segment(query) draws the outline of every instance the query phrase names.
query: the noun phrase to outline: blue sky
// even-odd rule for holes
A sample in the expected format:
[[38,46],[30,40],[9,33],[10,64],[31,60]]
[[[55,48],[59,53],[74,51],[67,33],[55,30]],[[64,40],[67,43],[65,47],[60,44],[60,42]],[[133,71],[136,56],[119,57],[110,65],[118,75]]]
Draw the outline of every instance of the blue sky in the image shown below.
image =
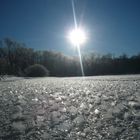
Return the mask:
[[[72,55],[76,53],[75,49],[73,47],[66,38],[67,34],[70,29],[74,27],[73,16],[72,11],[71,0],[0,0],[0,39],[7,37],[9,37],[21,42],[25,43],[28,47],[31,47],[40,50],[40,49],[45,50],[53,50],[62,52],[66,54],[70,54]],[[87,53],[91,52],[106,53],[112,53],[118,55],[125,53],[129,55],[137,54],[140,50],[140,0],[74,0],[75,4],[76,14],[78,23],[87,31],[89,38],[87,42],[81,49],[82,52]]]

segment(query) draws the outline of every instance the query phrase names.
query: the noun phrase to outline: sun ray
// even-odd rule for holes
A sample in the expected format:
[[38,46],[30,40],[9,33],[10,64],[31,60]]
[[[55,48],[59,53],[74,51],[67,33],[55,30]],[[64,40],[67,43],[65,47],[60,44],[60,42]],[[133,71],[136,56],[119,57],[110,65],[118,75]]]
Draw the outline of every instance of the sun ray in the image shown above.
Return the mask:
[[74,0],[70,0],[72,1],[72,9],[74,21],[75,29],[77,29],[77,22],[75,9]]
[[[77,19],[76,19],[75,5],[74,5],[74,0],[72,0],[72,11],[73,11],[74,25],[75,25],[75,28],[74,31],[75,31],[75,33],[73,32],[72,34],[76,34],[74,36],[76,38],[76,40],[71,36],[72,38],[71,39],[74,39],[76,44],[75,45],[77,46],[78,54],[79,55],[79,60],[80,60],[81,73],[82,73],[82,75],[84,77],[85,74],[84,74],[83,62],[82,62],[81,51],[80,51],[80,44],[79,41],[81,40],[79,39],[79,34],[80,32],[77,32],[78,31]],[[83,35],[82,35],[82,38],[83,38]],[[80,35],[81,36],[81,35]],[[80,37],[81,38],[81,37]]]

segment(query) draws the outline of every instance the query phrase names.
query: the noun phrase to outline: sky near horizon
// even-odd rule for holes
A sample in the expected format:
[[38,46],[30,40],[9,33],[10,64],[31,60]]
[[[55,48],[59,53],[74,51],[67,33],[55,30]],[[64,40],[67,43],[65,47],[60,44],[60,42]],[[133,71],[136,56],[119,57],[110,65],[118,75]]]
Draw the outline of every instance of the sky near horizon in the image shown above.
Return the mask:
[[[66,37],[68,33],[74,26],[71,0],[0,0],[0,40],[6,37],[9,37],[18,41],[24,43],[29,47],[34,48],[38,50],[53,50],[62,52],[66,54],[74,55],[77,52],[73,46]],[[140,53],[140,0],[74,0],[76,16],[78,24],[79,25],[84,28],[88,36],[87,42],[81,47],[81,51],[85,53],[93,52],[102,53],[111,53],[115,55],[119,55],[125,53],[129,55]]]

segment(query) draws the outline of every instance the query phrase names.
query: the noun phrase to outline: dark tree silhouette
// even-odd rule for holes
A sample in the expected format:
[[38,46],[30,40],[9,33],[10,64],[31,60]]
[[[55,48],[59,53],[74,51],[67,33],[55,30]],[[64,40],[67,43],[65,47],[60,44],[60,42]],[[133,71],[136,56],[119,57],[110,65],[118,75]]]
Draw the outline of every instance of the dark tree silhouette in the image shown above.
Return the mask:
[[[8,38],[7,38],[0,41],[0,74],[10,74],[19,76],[23,76],[27,73],[25,73],[26,68],[30,67],[32,65],[36,64],[40,64],[42,65],[49,70],[50,74],[50,76],[80,76],[81,72],[79,59],[80,58],[76,57],[67,56],[61,53],[57,52],[47,51],[48,50],[42,51],[37,51],[33,49],[26,47],[26,45],[13,40]],[[111,54],[101,55],[93,53],[85,55],[82,58],[85,75],[89,76],[93,75],[120,74],[136,74],[140,73],[140,54],[129,57],[125,54],[123,54],[119,57],[115,57]]]

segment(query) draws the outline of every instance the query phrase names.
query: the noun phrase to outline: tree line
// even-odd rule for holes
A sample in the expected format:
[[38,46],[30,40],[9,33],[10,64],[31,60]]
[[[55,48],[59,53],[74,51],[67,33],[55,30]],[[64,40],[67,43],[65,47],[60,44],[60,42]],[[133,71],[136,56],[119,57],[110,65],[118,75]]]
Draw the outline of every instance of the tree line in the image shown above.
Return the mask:
[[[26,69],[30,66],[36,64],[40,64],[47,68],[49,70],[50,76],[81,76],[81,71],[80,64],[78,56],[67,56],[59,52],[47,51],[48,50],[42,51],[38,51],[31,48],[26,47],[26,45],[18,42],[14,40],[7,38],[6,38],[0,41],[0,75],[8,74],[9,75],[25,76],[25,69]],[[89,53],[91,54],[84,55],[82,56],[84,72],[86,76],[99,75],[121,74],[136,74],[140,73],[140,52],[136,55],[129,57],[125,54],[122,55],[114,58],[112,54],[101,55],[93,53]]]

